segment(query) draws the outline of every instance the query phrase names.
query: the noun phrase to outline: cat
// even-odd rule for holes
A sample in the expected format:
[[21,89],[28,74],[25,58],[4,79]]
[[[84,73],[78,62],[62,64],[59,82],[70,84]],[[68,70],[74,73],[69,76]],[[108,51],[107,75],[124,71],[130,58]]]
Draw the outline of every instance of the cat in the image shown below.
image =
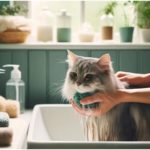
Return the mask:
[[[85,130],[85,135],[87,140],[92,141],[150,141],[150,121],[149,117],[150,113],[150,105],[135,103],[123,103],[116,106],[104,115],[98,116],[82,116],[83,121]],[[63,97],[69,100],[73,99],[75,93],[77,92],[81,93],[98,91],[101,92],[113,92],[120,88],[125,88],[125,84],[118,80],[114,72],[112,65],[111,59],[109,54],[105,54],[98,58],[87,57],[79,56],[68,50],[68,65],[69,65],[64,84],[62,89],[62,93]]]

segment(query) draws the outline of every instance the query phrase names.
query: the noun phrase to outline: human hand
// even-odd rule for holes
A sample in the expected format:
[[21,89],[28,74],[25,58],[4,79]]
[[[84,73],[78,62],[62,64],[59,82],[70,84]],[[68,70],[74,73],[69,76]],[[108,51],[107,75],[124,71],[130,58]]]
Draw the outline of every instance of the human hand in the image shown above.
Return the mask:
[[144,84],[144,76],[146,75],[142,74],[139,74],[127,72],[120,71],[116,73],[116,75],[119,79],[121,81],[127,82],[128,84],[133,85],[138,85],[139,86]]
[[116,93],[110,93],[112,94],[105,93],[101,93],[99,92],[91,96],[85,98],[80,101],[81,104],[84,105],[90,104],[93,103],[99,103],[98,107],[94,108],[86,109],[88,108],[81,108],[73,101],[71,102],[73,103],[71,103],[74,109],[78,112],[83,115],[87,115],[90,116],[90,115],[94,116],[98,116],[103,114],[107,112],[111,109],[116,105],[120,103],[120,99],[123,95],[122,91],[118,91],[120,90],[116,91]]

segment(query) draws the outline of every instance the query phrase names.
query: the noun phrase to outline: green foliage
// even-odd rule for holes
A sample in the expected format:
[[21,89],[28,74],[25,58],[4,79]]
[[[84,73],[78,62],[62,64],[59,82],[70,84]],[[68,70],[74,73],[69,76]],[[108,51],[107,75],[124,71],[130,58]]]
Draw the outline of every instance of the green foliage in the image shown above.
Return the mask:
[[137,25],[141,28],[150,28],[150,1],[137,1],[139,2],[135,3],[135,7],[137,14]]
[[117,5],[117,2],[109,2],[102,11],[103,13],[107,15],[110,14],[114,15],[114,10]]
[[128,15],[125,8],[129,6],[131,3],[130,1],[126,1],[128,2],[124,2],[123,5],[122,9],[123,11],[124,22],[124,26],[131,26],[130,23]]
[[22,5],[22,7],[19,5],[9,6],[11,5],[3,5],[0,10],[0,15],[6,16],[9,15],[14,15],[12,16],[17,15],[23,15],[25,12],[26,11]]

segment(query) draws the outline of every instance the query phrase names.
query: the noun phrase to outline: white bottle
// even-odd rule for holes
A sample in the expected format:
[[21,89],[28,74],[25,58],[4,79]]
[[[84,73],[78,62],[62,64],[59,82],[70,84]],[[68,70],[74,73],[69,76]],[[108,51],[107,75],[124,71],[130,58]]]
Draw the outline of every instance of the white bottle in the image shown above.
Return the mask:
[[94,38],[94,32],[93,28],[90,23],[83,23],[79,32],[79,38],[80,42],[92,42]]
[[8,64],[10,65],[5,65],[2,67],[13,67],[13,70],[11,72],[11,78],[7,81],[6,86],[6,98],[9,99],[15,100],[19,101],[20,105],[20,109],[21,113],[23,113],[25,109],[25,85],[24,81],[21,80],[21,71],[19,69],[19,65],[14,65]]
[[72,19],[70,15],[69,16],[67,12],[65,11],[67,10],[62,10],[60,15],[57,16],[57,41],[60,42],[70,42],[71,40],[71,19]]
[[37,40],[42,42],[46,42],[53,41],[54,39],[54,25],[55,25],[54,21],[55,23],[54,19],[54,15],[47,9],[43,9],[43,10],[39,17],[37,28]]
[[101,16],[100,20],[101,26],[101,39],[104,40],[112,40],[113,38],[113,29],[114,21],[114,17],[110,12],[109,14],[105,14]]

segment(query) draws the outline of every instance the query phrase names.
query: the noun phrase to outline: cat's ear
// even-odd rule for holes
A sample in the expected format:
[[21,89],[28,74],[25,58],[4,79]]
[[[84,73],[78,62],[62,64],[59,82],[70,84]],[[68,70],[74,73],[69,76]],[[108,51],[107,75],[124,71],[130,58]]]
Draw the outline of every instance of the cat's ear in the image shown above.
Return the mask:
[[99,58],[98,62],[97,62],[100,67],[103,71],[107,71],[111,69],[111,59],[109,54],[105,54],[103,55]]
[[78,56],[69,50],[67,50],[68,54],[68,61],[71,66],[73,64],[77,61],[78,57]]

